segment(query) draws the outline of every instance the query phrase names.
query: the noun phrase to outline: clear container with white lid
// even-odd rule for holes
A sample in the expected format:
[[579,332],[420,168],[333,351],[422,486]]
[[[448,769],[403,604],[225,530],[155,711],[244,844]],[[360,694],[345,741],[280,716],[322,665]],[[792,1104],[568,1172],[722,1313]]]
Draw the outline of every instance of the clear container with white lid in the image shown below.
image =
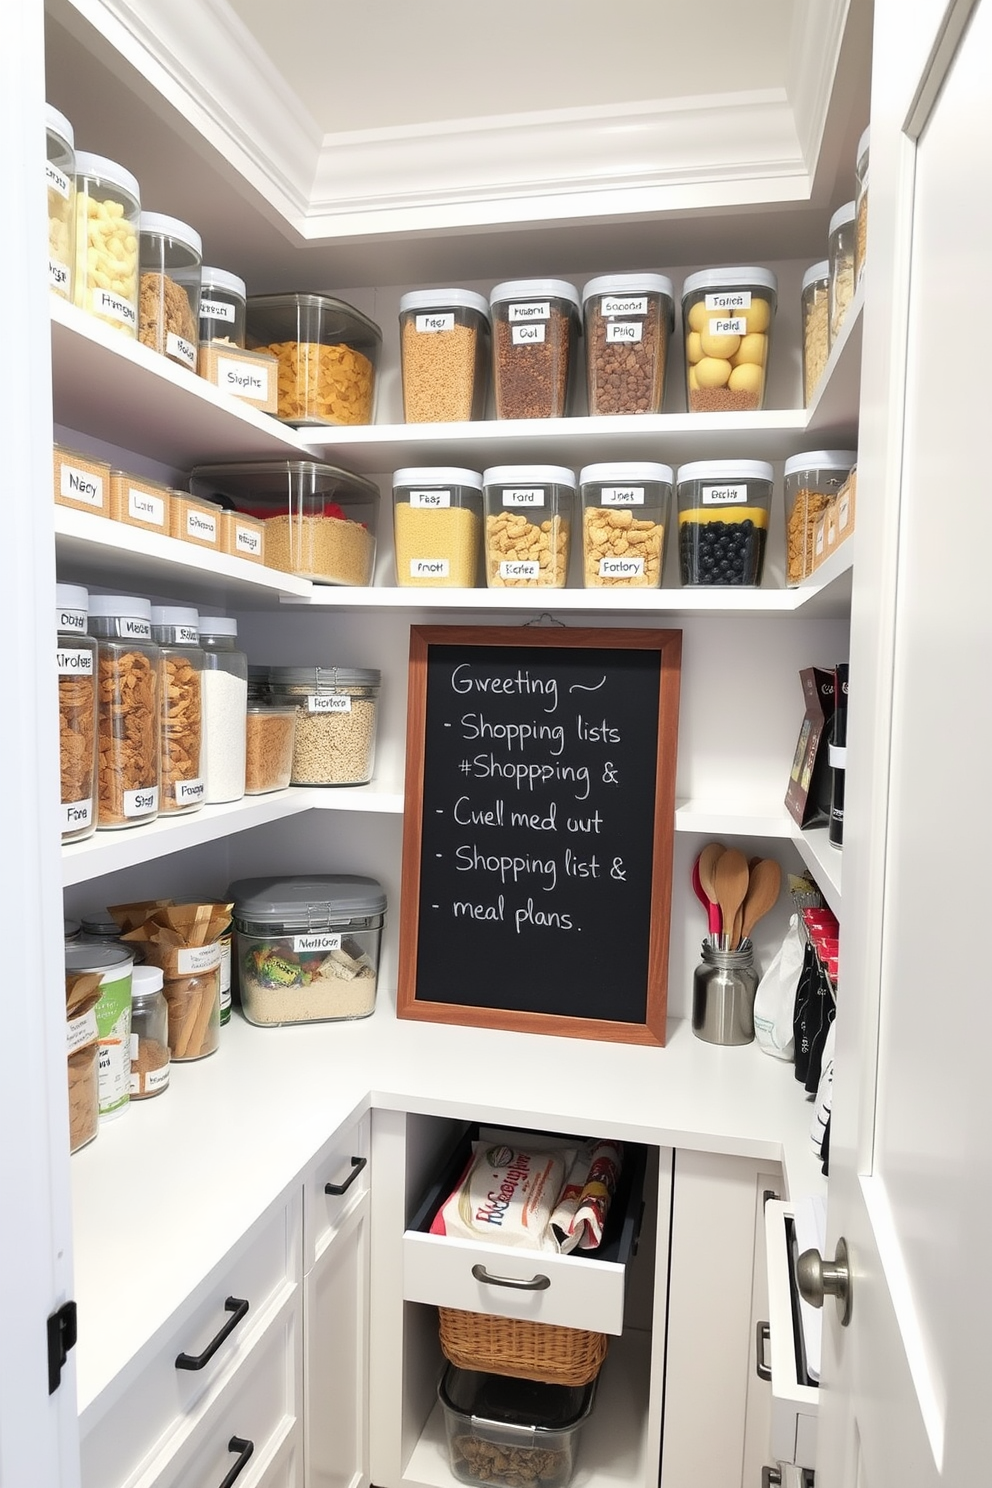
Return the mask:
[[509,280],[496,285],[489,296],[493,330],[493,384],[496,419],[557,418],[569,411],[575,381],[581,302],[575,286],[562,279]]
[[574,471],[556,465],[505,465],[487,468],[483,473],[485,520],[485,552],[487,587],[565,588],[569,561],[571,520],[577,483]]
[[98,640],[98,730],[100,761],[98,779],[98,829],[116,829],[144,824],[158,817],[159,799],[161,651],[152,638],[150,601],[136,596],[89,595],[89,633]]
[[237,800],[245,794],[246,760],[246,719],[248,684],[248,656],[237,647],[237,620],[227,617],[207,617],[200,614],[198,625],[199,639],[204,661],[201,679],[203,713],[201,737],[201,770],[205,786],[205,801],[208,805]]
[[399,307],[401,368],[404,420],[409,423],[481,420],[485,411],[490,351],[489,303],[483,295],[464,289],[413,290],[401,296]]
[[583,518],[583,581],[586,588],[660,588],[664,559],[664,548],[675,474],[670,466],[651,462],[614,462],[589,465],[578,472]]
[[624,273],[599,276],[587,282],[582,291],[588,412],[592,415],[659,413],[662,409],[670,337],[674,322],[674,287],[668,276],[652,273]]
[[801,292],[802,330],[802,361],[804,406],[808,407],[812,401],[829,357],[830,342],[829,333],[829,293],[830,271],[829,260],[822,260],[808,268],[803,277]]
[[205,784],[201,769],[203,652],[199,644],[199,619],[197,609],[181,606],[152,606],[152,635],[160,649],[162,673],[160,720],[160,813],[165,814],[187,814],[203,807],[205,794]]
[[74,303],[134,340],[138,334],[140,190],[136,178],[120,164],[97,155],[77,151],[75,165],[75,226],[73,289]]
[[395,471],[392,479],[395,562],[398,587],[474,587],[478,577],[482,533],[483,481],[480,473],[459,467],[405,467]]
[[828,235],[828,255],[830,267],[829,301],[830,306],[829,325],[831,348],[837,340],[854,293],[854,253],[856,204],[853,199],[837,209],[830,220]]
[[772,464],[758,461],[725,459],[693,462],[680,466],[676,472],[679,518],[680,579],[683,586],[732,586],[755,587],[760,585],[771,505],[774,476]]
[[784,489],[786,513],[786,583],[794,587],[813,571],[813,547],[816,522],[831,500],[842,487],[857,459],[857,450],[819,450],[800,453],[787,459],[784,466]]
[[58,680],[61,801],[61,839],[63,843],[87,839],[96,829],[97,807],[97,642],[87,634],[89,599],[87,589],[59,582],[56,587],[57,664]]
[[298,292],[250,296],[247,305],[246,340],[248,349],[266,351],[279,359],[277,417],[294,425],[343,425],[372,424],[374,416],[376,375],[382,340],[381,328],[355,307],[330,295]]
[[130,1067],[130,1100],[145,1099],[162,1094],[168,1088],[171,1058],[168,1037],[168,1005],[164,992],[164,974],[159,966],[137,965],[132,968],[131,984]]
[[138,339],[145,345],[192,371],[196,371],[202,247],[200,235],[191,227],[177,219],[157,213],[142,211],[140,218],[140,267]]
[[381,675],[378,669],[307,666],[275,666],[270,668],[270,693],[273,704],[295,706],[296,716],[291,783],[295,785],[344,786],[366,784],[373,776]]
[[856,289],[865,265],[867,241],[869,177],[870,129],[866,128],[860,138],[856,156],[856,214],[854,256],[854,280]]
[[198,336],[200,345],[220,344],[245,349],[247,292],[244,280],[230,272],[216,267],[202,266],[200,276],[200,288]]
[[49,288],[56,294],[70,301],[73,295],[74,236],[75,228],[75,158],[73,129],[68,119],[51,105],[46,103],[46,176],[49,232]]
[[682,302],[688,408],[690,412],[726,412],[757,411],[763,407],[772,325],[777,305],[777,278],[772,271],[750,265],[701,270],[689,276],[683,284]]

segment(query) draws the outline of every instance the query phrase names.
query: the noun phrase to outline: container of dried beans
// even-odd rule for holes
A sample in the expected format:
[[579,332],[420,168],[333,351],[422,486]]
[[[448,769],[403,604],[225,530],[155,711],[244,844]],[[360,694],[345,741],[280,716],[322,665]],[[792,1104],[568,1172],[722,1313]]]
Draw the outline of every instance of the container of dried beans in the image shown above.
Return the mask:
[[438,1397],[444,1414],[451,1471],[456,1479],[475,1488],[520,1488],[533,1483],[545,1488],[566,1488],[575,1473],[583,1424],[592,1411],[596,1388],[596,1379],[583,1386],[553,1384],[459,1368],[449,1364],[438,1386]]
[[662,407],[670,335],[673,327],[674,295],[672,281],[664,275],[649,273],[632,273],[601,276],[587,282],[582,293],[584,318],[588,407],[590,415],[659,413]]
[[139,259],[140,263],[138,339],[145,345],[192,371],[196,372],[202,253],[201,237],[188,225],[169,216],[142,211],[140,219]]
[[205,796],[205,783],[201,767],[202,731],[202,675],[205,663],[204,653],[199,643],[199,619],[197,609],[175,606],[154,606],[152,610],[152,633],[161,653],[160,744],[160,813],[188,813],[203,807]]
[[788,459],[784,466],[784,488],[786,511],[787,558],[786,581],[789,586],[795,586],[813,572],[814,539],[818,519],[844,484],[857,458],[856,450],[821,450],[798,454]]
[[160,650],[152,639],[150,601],[134,596],[91,595],[89,602],[89,633],[98,641],[98,829],[114,829],[139,825],[156,819],[159,809],[159,760]]
[[692,412],[727,412],[756,411],[763,407],[771,330],[777,304],[777,278],[772,271],[759,267],[742,266],[708,269],[692,274],[683,283],[682,303],[688,411]]
[[493,326],[493,378],[496,418],[504,419],[558,418],[569,411],[576,370],[578,338],[580,331],[580,297],[575,287],[567,281],[556,279],[511,280],[498,284],[489,296]]
[[381,673],[375,669],[279,666],[270,668],[270,690],[273,703],[296,708],[291,781],[292,785],[344,786],[366,784],[373,775]]
[[89,598],[86,588],[62,583],[56,585],[57,661],[58,679],[61,799],[61,839],[63,843],[85,839],[95,831],[97,814],[97,642],[87,634]]
[[377,369],[383,337],[379,326],[355,307],[330,296],[303,292],[250,296],[247,301],[246,348],[267,352],[278,359],[278,418],[295,425],[359,425],[373,422]]

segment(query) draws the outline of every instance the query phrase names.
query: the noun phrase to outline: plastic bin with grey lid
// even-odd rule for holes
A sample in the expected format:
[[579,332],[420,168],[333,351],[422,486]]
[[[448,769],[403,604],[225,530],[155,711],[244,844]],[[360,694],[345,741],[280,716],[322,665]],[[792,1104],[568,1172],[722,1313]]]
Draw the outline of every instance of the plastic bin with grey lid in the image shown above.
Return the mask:
[[381,885],[373,878],[344,874],[239,879],[229,886],[227,899],[233,903],[235,955],[242,1008],[247,1021],[262,1026],[363,1018],[374,1012],[381,936],[387,900]]
[[516,1488],[523,1483],[539,1483],[544,1488],[565,1488],[574,1474],[582,1425],[592,1410],[597,1381],[581,1386],[550,1384],[457,1368],[449,1364],[437,1387],[445,1419],[451,1471],[460,1482],[487,1488]]

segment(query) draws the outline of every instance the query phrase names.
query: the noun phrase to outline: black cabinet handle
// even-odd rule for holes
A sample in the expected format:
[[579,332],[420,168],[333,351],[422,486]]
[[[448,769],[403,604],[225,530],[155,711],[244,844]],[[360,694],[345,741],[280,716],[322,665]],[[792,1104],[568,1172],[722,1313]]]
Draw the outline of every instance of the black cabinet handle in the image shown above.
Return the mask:
[[527,1280],[499,1276],[489,1273],[483,1265],[478,1263],[472,1266],[471,1273],[476,1280],[488,1284],[522,1290],[530,1290],[535,1291],[544,1290],[550,1287],[551,1281],[547,1275],[539,1273]]
[[218,1488],[231,1488],[252,1455],[254,1450],[254,1443],[250,1440],[232,1436],[228,1445],[228,1452],[239,1452],[238,1460],[224,1478]]
[[225,1311],[234,1314],[222,1327],[201,1354],[195,1356],[182,1352],[177,1357],[175,1363],[177,1369],[196,1371],[204,1368],[223,1343],[243,1319],[249,1310],[249,1301],[229,1296],[224,1303]]
[[765,1361],[765,1349],[770,1340],[770,1324],[766,1321],[759,1321],[756,1330],[756,1357],[755,1362],[757,1375],[762,1381],[771,1382],[772,1378],[772,1372],[770,1366]]
[[339,1196],[345,1193],[354,1182],[362,1171],[367,1165],[367,1158],[351,1156],[352,1169],[348,1176],[343,1183],[337,1184],[327,1183],[324,1190],[327,1195]]

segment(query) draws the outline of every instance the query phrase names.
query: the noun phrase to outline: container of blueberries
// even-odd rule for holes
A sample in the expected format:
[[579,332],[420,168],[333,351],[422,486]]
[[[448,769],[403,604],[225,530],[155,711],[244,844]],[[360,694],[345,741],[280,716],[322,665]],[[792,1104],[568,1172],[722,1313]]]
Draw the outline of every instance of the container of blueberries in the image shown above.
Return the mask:
[[696,461],[678,468],[676,477],[679,526],[680,579],[683,586],[758,586],[761,582],[774,479],[772,465],[758,460],[727,460]]

